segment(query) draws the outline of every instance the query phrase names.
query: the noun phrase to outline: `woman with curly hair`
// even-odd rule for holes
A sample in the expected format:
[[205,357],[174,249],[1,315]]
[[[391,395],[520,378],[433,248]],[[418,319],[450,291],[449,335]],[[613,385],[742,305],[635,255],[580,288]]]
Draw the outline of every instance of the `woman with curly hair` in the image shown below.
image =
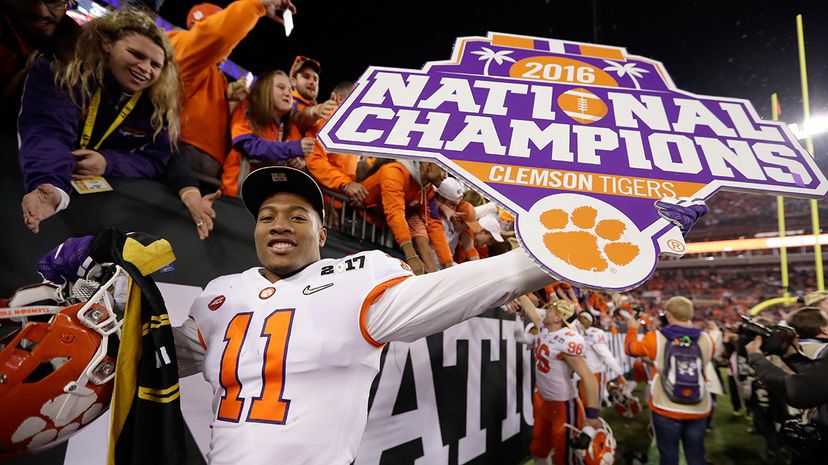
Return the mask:
[[18,122],[20,142],[19,161],[23,173],[25,193],[22,202],[24,222],[32,232],[38,233],[40,222],[67,207],[73,179],[87,179],[98,176],[117,177],[163,178],[176,189],[196,222],[201,239],[212,229],[213,212],[211,204],[217,194],[201,197],[195,180],[188,168],[171,155],[179,135],[180,85],[172,48],[165,32],[155,25],[154,18],[142,11],[127,9],[100,18],[85,27],[78,40],[73,54],[65,56],[40,57],[33,65],[26,82]]

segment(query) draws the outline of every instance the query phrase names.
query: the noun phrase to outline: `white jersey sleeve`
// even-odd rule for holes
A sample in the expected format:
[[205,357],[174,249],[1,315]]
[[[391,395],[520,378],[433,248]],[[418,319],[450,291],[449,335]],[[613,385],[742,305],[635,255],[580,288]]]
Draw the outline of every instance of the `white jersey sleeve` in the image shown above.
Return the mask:
[[389,289],[369,310],[367,325],[368,332],[378,341],[389,342],[394,340],[409,342],[440,332],[453,325],[477,315],[490,308],[497,307],[525,293],[539,289],[550,283],[553,279],[538,267],[522,249],[516,249],[501,255],[480,260],[471,261],[436,272],[413,277],[400,284]]
[[608,372],[616,374],[620,376],[624,374],[618,362],[613,355],[609,349],[608,345],[604,343],[605,344],[598,344],[594,345],[594,349],[603,362],[605,367],[608,368]]
[[178,366],[179,377],[182,378],[201,372],[206,351],[200,332],[195,322],[192,318],[187,318],[181,326],[172,328],[175,343]]
[[517,342],[521,344],[527,345],[531,345],[534,340],[534,334],[530,333],[534,326],[533,322],[526,326],[524,324],[522,317],[517,314],[515,320],[514,333],[514,337]]
[[607,337],[606,332],[599,328],[592,326],[584,331],[584,336],[586,343],[586,356],[588,367],[595,373],[604,372],[609,370],[620,375],[621,371],[620,366],[613,356],[607,345]]

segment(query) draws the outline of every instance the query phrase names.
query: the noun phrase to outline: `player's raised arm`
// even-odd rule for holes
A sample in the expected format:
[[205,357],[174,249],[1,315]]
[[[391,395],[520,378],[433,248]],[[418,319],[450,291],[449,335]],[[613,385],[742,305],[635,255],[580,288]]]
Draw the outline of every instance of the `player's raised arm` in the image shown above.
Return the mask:
[[495,257],[463,263],[434,273],[412,277],[389,289],[369,310],[367,318],[367,330],[374,339],[381,342],[400,341],[409,342],[444,330],[453,325],[475,316],[490,308],[499,306],[525,293],[541,288],[553,279],[538,267],[523,250],[517,249]]
[[579,376],[584,384],[586,395],[586,409],[587,415],[586,423],[593,427],[600,428],[600,423],[597,419],[600,408],[600,401],[598,384],[593,373],[589,369],[585,359],[581,356],[575,356],[564,353],[563,359]]
[[621,369],[620,365],[609,349],[605,342],[597,342],[593,344],[593,348],[597,354],[602,360],[605,366],[610,370],[615,373],[620,375],[623,374],[623,370]]

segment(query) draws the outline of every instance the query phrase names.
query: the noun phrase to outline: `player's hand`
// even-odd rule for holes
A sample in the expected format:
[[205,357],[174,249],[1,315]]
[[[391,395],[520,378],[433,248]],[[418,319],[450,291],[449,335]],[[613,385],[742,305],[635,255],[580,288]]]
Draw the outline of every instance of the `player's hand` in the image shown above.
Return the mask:
[[563,283],[554,287],[554,294],[550,296],[551,300],[565,300],[569,302],[573,305],[576,310],[580,310],[580,306],[578,298],[578,293],[577,288],[567,284]]
[[406,260],[408,264],[412,269],[412,272],[416,275],[421,275],[425,274],[425,266],[421,258],[415,255]]
[[337,107],[336,101],[330,99],[322,103],[315,105],[312,109],[312,114],[315,119],[328,119],[333,112]]
[[693,199],[665,199],[654,202],[659,216],[679,227],[682,235],[686,237],[690,230],[701,218],[707,214],[709,210],[703,200]]
[[599,418],[591,419],[586,418],[588,419],[584,419],[584,426],[589,426],[597,430],[598,429],[602,429],[603,425]]
[[266,16],[280,24],[284,25],[284,21],[280,13],[288,9],[294,14],[297,12],[296,7],[292,4],[291,0],[262,0],[262,4],[266,10]]
[[308,156],[312,154],[315,144],[315,138],[306,137],[301,140],[301,148],[304,155]]
[[362,204],[364,200],[368,193],[367,189],[361,184],[357,182],[352,182],[345,186],[343,190],[344,194],[348,196],[352,203],[357,204]]
[[199,237],[202,241],[207,238],[215,225],[213,221],[216,217],[216,213],[212,206],[213,202],[221,196],[220,189],[213,193],[201,196],[198,189],[190,188],[191,189],[184,188],[180,194],[181,201],[187,208],[196,226]]
[[49,217],[55,214],[60,203],[61,197],[58,188],[51,184],[40,184],[36,189],[23,196],[21,204],[24,222],[27,228],[35,234],[39,232],[39,223]]
[[102,176],[105,172],[107,165],[105,157],[97,151],[82,149],[71,151],[71,154],[76,157],[76,163],[72,175],[73,179],[87,179],[98,176]]

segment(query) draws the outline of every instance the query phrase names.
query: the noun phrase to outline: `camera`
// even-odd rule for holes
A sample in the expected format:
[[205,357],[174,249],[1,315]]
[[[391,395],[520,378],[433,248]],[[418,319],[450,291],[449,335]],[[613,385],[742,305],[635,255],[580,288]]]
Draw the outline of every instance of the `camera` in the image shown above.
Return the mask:
[[793,453],[797,458],[813,458],[820,445],[824,439],[825,435],[821,428],[813,424],[804,423],[798,419],[789,419],[783,422],[779,430],[779,435],[781,440]]
[[740,335],[737,343],[739,356],[747,357],[745,346],[749,343],[757,336],[762,336],[762,343],[760,349],[764,355],[775,355],[780,356],[784,355],[790,345],[792,345],[797,336],[796,330],[791,327],[777,324],[771,327],[768,327],[753,321],[744,315],[740,315],[742,322],[738,328],[737,333]]

